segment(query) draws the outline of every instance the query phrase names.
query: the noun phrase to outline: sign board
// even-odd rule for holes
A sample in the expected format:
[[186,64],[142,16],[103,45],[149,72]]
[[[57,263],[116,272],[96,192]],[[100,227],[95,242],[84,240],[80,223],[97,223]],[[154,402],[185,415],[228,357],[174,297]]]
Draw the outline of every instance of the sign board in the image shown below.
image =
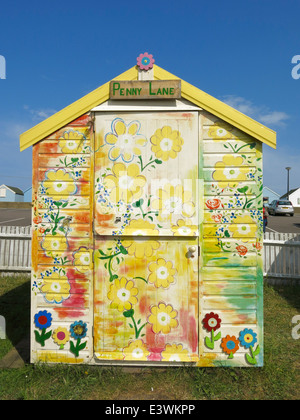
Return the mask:
[[146,81],[110,81],[110,99],[175,99],[179,99],[181,96],[181,80],[148,80]]

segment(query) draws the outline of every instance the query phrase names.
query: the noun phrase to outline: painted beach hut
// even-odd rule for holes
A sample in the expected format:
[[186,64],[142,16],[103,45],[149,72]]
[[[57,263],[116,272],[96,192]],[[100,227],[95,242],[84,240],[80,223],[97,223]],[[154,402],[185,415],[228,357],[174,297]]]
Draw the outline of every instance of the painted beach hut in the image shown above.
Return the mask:
[[146,53],[140,55],[135,66],[24,133],[20,137],[21,150],[33,147],[33,199],[31,353],[31,362],[142,365],[174,365],[186,363],[196,366],[263,366],[263,353],[262,188],[262,144],[275,148],[276,136],[273,131],[154,64],[153,57]]

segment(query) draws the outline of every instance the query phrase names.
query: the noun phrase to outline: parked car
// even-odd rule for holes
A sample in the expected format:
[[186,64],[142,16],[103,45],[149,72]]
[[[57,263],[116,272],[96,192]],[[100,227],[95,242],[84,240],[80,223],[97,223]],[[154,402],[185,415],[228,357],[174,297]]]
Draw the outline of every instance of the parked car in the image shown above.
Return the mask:
[[294,210],[293,206],[291,202],[287,200],[273,200],[269,206],[268,210],[270,215],[274,215],[274,216],[282,214],[284,215],[289,214],[290,216],[294,216]]

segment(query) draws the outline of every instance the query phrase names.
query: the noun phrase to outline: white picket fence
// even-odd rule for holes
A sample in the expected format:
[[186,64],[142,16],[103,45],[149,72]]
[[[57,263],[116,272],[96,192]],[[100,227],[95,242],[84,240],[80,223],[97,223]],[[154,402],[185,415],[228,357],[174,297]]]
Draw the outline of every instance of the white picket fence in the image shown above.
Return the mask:
[[[266,280],[273,279],[281,280],[284,282],[291,280],[300,282],[300,234],[284,233],[266,232],[264,236],[264,275]],[[31,271],[31,226],[22,227],[14,226],[0,226],[0,273],[5,274],[10,272],[14,273],[18,272],[22,273]]]
[[0,226],[0,271],[4,274],[11,272],[31,272],[31,226],[22,227],[16,226]]
[[266,232],[264,235],[264,275],[266,279],[274,279],[281,280],[280,283],[283,283],[289,280],[296,282],[300,282],[300,235],[295,233],[288,233]]

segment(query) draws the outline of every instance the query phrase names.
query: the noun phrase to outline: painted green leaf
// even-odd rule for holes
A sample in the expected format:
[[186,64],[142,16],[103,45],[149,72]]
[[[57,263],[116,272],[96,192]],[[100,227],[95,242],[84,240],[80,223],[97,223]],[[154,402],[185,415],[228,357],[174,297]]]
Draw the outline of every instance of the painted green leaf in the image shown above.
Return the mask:
[[246,193],[249,187],[247,186],[242,187],[244,188],[238,188],[237,191],[241,193]]
[[258,344],[257,347],[255,351],[253,353],[254,357],[255,356],[259,355],[260,351],[260,348]]
[[38,331],[36,330],[34,331],[35,335],[35,338],[37,342],[41,344],[41,337]]
[[134,311],[135,310],[131,309],[127,311],[124,311],[123,313],[124,317],[127,317],[128,318],[133,316],[134,315]]
[[128,253],[128,251],[123,247],[125,246],[120,245],[119,248],[120,252],[124,255],[127,255]]
[[255,358],[253,358],[248,354],[244,355],[246,356],[246,359],[249,364],[253,365],[257,364],[257,362]]
[[143,205],[144,201],[145,200],[141,199],[132,204],[133,207],[141,207]]
[[87,342],[85,342],[81,344],[78,346],[78,351],[79,351],[83,350],[86,346]]
[[70,343],[70,351],[76,356],[74,357],[78,357],[78,351],[75,346],[73,342],[71,340]]
[[205,337],[205,345],[210,349],[214,349],[214,343],[208,338],[210,337]]
[[218,333],[214,338],[215,341],[217,341],[221,339],[221,332],[218,332]]

